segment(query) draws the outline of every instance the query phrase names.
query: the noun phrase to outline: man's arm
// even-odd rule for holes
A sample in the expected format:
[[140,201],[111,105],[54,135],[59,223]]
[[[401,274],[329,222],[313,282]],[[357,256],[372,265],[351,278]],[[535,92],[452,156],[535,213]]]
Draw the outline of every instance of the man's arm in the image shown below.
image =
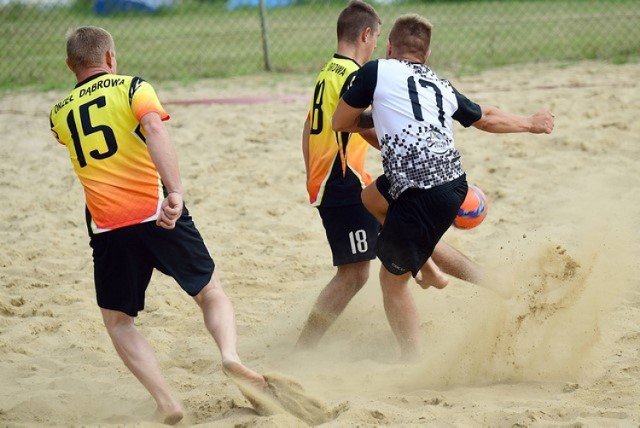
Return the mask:
[[473,126],[484,131],[492,133],[512,133],[527,132],[537,134],[547,134],[551,133],[554,127],[554,115],[549,111],[540,111],[530,116],[521,116],[506,112],[492,106],[482,105],[482,118],[474,123]]
[[160,214],[156,222],[160,226],[167,229],[173,229],[177,220],[181,216],[183,205],[183,191],[176,153],[174,148],[169,138],[169,135],[159,115],[154,111],[143,116],[140,121],[146,136],[146,143],[151,157],[168,192],[167,198],[163,201]]
[[[358,132],[363,138],[363,139],[373,147],[379,150],[379,144],[375,130],[371,110],[367,108],[363,109],[354,109],[341,99],[340,100],[332,119],[332,126],[335,131]],[[354,115],[355,128],[346,130],[340,129],[336,129],[335,125],[336,115],[341,109],[340,105],[343,105],[341,114],[345,114]]]
[[367,129],[369,130],[359,132],[359,133],[367,143],[373,147],[379,150],[380,150],[379,143],[375,129],[371,128],[373,129]]
[[373,122],[366,119],[367,113],[363,119],[361,115],[368,107],[360,108],[356,108],[352,107],[341,98],[332,117],[332,128],[334,131],[351,132],[356,132],[358,133],[366,131],[373,127]]
[[304,124],[303,128],[302,137],[302,149],[305,167],[306,173],[307,183],[309,179],[309,143],[310,125],[310,121],[309,117],[307,117]]

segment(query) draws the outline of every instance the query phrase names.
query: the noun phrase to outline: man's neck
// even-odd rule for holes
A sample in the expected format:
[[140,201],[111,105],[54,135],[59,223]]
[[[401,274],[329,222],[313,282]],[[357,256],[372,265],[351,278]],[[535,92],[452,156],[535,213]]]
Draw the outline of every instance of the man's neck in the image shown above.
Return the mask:
[[364,49],[357,45],[345,43],[338,43],[338,48],[336,52],[338,54],[352,59],[360,65],[362,65],[369,60],[368,54]]
[[94,75],[102,73],[112,73],[109,67],[103,65],[103,66],[90,67],[82,70],[75,74],[78,82],[81,82],[85,80]]
[[391,56],[390,59],[394,59],[406,61],[417,64],[425,64],[425,61],[426,62],[424,58],[420,58],[416,56],[410,55],[399,55],[397,56]]

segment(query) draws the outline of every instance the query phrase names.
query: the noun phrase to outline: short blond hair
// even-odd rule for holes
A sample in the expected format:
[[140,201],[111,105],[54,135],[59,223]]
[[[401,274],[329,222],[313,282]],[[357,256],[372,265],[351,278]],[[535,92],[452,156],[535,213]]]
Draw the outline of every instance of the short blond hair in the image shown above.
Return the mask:
[[110,50],[115,51],[115,45],[111,34],[102,28],[91,26],[83,26],[69,31],[67,35],[66,49],[70,67],[75,71],[86,68],[101,65],[104,60],[106,52]]
[[426,59],[426,55],[430,49],[432,30],[432,24],[425,18],[416,14],[407,14],[399,17],[395,22],[389,34],[389,40],[393,47],[395,52],[400,55],[405,54],[417,55]]

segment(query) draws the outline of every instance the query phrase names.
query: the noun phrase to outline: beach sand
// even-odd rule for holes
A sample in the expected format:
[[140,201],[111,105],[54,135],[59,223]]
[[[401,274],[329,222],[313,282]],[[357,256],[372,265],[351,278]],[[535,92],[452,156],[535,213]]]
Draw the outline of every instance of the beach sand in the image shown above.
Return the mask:
[[[418,364],[399,364],[399,349],[385,319],[375,260],[368,283],[313,351],[291,352],[314,299],[334,273],[320,218],[307,201],[300,137],[315,76],[263,75],[155,87],[172,118],[167,124],[179,155],[188,206],[216,262],[225,289],[235,305],[239,335],[238,346],[243,362],[277,380],[304,388],[303,395],[330,414],[325,426],[637,426],[640,421],[640,233],[638,227],[640,184],[640,65],[580,64],[534,64],[497,69],[451,81],[473,100],[524,115],[546,107],[557,115],[553,135],[497,135],[456,126],[456,140],[469,181],[482,188],[490,202],[489,215],[477,229],[448,231],[444,239],[486,267],[495,280],[483,288],[453,278],[444,290],[412,288],[420,312],[423,353]],[[5,218],[0,227],[0,426],[155,426],[146,419],[154,410],[153,400],[120,361],[103,326],[94,295],[91,253],[84,221],[84,198],[65,149],[54,141],[48,129],[48,111],[64,92],[4,94],[0,100],[0,179]],[[301,412],[258,415],[234,383],[221,372],[219,353],[203,325],[198,307],[170,278],[156,272],[148,289],[146,308],[136,323],[155,349],[166,376],[186,409],[182,426],[305,427]],[[367,165],[374,176],[381,172],[379,154],[371,149]],[[250,102],[238,102],[238,97],[257,97]]]

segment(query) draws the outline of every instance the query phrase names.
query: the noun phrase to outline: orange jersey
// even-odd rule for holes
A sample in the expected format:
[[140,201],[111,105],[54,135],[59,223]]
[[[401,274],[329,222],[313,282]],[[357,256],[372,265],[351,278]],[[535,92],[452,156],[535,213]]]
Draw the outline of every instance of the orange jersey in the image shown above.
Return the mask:
[[360,135],[342,132],[336,133],[331,129],[331,119],[341,96],[349,86],[356,71],[361,67],[354,60],[335,53],[331,59],[320,72],[317,78],[309,113],[310,126],[309,145],[309,176],[307,187],[311,204],[315,206],[341,206],[361,203],[360,192],[373,179],[364,169],[366,155],[369,145]]
[[107,74],[99,74],[79,83],[69,95],[52,107],[50,118],[51,129],[57,140],[68,148],[73,168],[84,188],[89,220],[90,233],[97,233],[157,219],[163,198],[163,189],[159,174],[149,154],[139,121],[146,113],[157,112],[163,120],[168,120],[169,116],[160,103],[152,86],[138,77]]

